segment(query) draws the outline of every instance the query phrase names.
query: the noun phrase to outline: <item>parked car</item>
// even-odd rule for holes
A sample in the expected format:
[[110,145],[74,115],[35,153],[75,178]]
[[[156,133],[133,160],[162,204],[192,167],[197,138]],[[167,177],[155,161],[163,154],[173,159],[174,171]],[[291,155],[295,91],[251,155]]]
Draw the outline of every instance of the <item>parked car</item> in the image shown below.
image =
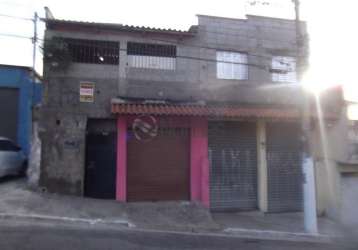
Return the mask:
[[27,165],[27,160],[25,155],[21,149],[22,148],[18,146],[8,138],[0,137],[0,177],[2,177],[12,175],[20,175],[25,173]]

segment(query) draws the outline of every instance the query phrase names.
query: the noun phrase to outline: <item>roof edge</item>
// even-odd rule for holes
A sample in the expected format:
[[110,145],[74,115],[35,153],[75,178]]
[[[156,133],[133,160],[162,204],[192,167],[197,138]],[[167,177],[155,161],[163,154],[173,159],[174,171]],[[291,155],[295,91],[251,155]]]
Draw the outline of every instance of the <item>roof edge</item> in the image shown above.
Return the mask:
[[187,30],[168,29],[162,28],[150,27],[142,26],[128,25],[117,23],[108,23],[80,21],[68,20],[57,19],[45,18],[41,18],[47,25],[54,24],[59,24],[79,26],[84,26],[94,28],[100,27],[115,31],[119,31],[140,32],[159,33],[171,35],[189,36],[193,36],[197,33],[194,24]]
[[26,70],[30,72],[33,72],[37,78],[39,78],[42,82],[43,78],[36,70],[35,70],[30,66],[20,65],[16,65],[4,64],[0,64],[0,67],[10,68],[14,68]]

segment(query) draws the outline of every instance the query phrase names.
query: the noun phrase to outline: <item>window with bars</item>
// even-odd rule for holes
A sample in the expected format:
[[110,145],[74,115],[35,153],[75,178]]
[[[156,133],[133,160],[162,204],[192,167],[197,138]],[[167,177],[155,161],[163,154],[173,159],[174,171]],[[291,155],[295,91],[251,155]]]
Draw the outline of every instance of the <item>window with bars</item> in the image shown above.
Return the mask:
[[297,82],[296,67],[296,59],[293,57],[278,56],[274,56],[272,59],[272,65],[271,69],[272,79],[273,82],[280,82],[295,83]]
[[94,40],[76,39],[70,39],[66,38],[65,41],[66,43],[73,62],[82,63],[96,64],[100,64],[119,65],[119,42],[105,41]]
[[217,63],[217,78],[220,79],[229,79],[244,80],[248,79],[248,59],[247,54],[243,53],[224,51],[217,51],[216,55]]
[[175,70],[176,66],[176,57],[177,55],[176,46],[172,45],[154,44],[140,43],[132,42],[128,42],[127,46],[128,64],[130,67],[139,68],[159,69],[168,70]]

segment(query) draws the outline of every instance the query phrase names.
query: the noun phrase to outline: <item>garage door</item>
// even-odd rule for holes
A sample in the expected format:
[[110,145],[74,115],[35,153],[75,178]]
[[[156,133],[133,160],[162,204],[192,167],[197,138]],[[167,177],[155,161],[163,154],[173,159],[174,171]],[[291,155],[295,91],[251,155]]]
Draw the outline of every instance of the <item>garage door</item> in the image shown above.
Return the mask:
[[12,88],[0,88],[0,114],[1,118],[0,127],[0,137],[8,137],[16,142],[17,138],[18,111],[18,99],[19,95],[18,93],[18,89]]
[[302,211],[302,171],[301,164],[300,141],[300,127],[298,124],[290,123],[268,123],[266,128],[267,142],[267,154],[268,176],[268,212],[287,212]]
[[341,222],[346,225],[352,226],[356,228],[358,228],[358,219],[357,215],[358,199],[357,193],[358,187],[358,173],[345,173],[341,175]]
[[256,124],[248,122],[211,122],[209,125],[209,149],[210,171],[210,202],[211,210],[215,211],[226,210],[252,210],[257,208],[257,160],[256,137]]
[[128,156],[127,161],[127,197],[128,201],[156,201],[179,200],[189,200],[189,151],[190,147],[189,140],[189,130],[184,128],[178,129],[173,128],[169,129],[159,129],[158,135],[149,141],[138,140],[130,131],[128,137],[127,152]]

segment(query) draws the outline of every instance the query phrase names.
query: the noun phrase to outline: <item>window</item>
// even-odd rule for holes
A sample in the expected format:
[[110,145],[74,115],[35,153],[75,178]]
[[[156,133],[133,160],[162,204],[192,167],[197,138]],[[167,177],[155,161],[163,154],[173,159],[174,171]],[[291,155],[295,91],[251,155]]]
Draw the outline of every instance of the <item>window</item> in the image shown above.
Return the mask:
[[296,76],[296,61],[294,57],[293,57],[276,56],[272,58],[272,66],[271,70],[272,76],[272,81],[275,82],[281,82],[294,83],[297,81]]
[[222,51],[217,51],[216,55],[217,59],[217,78],[220,79],[232,79],[243,80],[248,79],[248,67],[247,62],[248,64],[247,54],[243,53],[232,52]]
[[71,56],[72,61],[74,62],[83,63],[100,64],[119,65],[119,42],[101,41],[95,40],[73,39],[67,39],[66,37],[65,41],[68,46],[68,49]]
[[127,46],[128,64],[130,67],[141,68],[159,69],[168,70],[175,70],[176,66],[176,46],[172,45],[154,44],[128,42]]

